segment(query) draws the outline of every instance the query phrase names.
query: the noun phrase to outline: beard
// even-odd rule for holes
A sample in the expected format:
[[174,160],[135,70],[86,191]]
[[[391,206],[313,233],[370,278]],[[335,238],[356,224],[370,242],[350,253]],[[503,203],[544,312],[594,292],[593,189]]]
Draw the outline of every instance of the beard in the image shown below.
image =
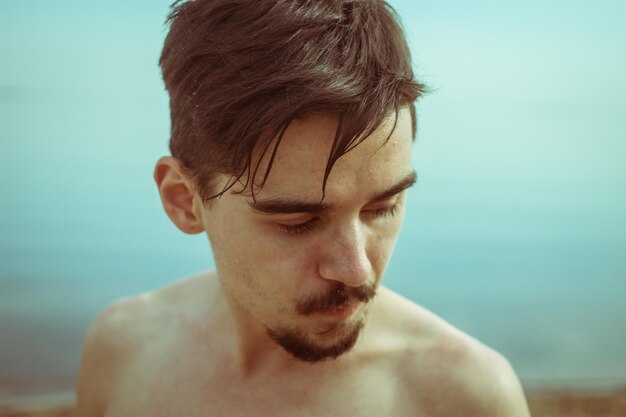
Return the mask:
[[[273,329],[266,327],[267,332],[271,339],[296,359],[313,363],[325,360],[334,359],[352,349],[356,343],[359,335],[365,323],[365,314],[364,317],[353,323],[340,321],[330,324],[321,331],[308,334],[297,328],[281,328]],[[348,287],[338,282],[331,290],[320,296],[301,300],[296,303],[296,312],[301,315],[307,316],[342,306],[354,300],[367,303],[376,295],[376,286]]]
[[302,361],[314,363],[325,360],[334,359],[353,348],[364,325],[364,321],[362,320],[351,326],[345,325],[322,332],[324,335],[340,333],[336,340],[327,345],[313,340],[298,329],[267,329],[268,334],[274,341],[295,358]]

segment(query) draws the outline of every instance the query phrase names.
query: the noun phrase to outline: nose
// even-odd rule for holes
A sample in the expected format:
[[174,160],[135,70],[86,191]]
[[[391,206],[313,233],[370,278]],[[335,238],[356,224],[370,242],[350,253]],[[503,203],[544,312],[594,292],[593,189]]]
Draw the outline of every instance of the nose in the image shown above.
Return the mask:
[[329,237],[325,246],[322,251],[324,255],[321,260],[318,267],[320,276],[325,279],[337,281],[351,287],[358,287],[367,283],[371,278],[373,274],[373,269],[367,254],[367,235],[363,232],[361,223],[358,220],[345,224],[333,231]]

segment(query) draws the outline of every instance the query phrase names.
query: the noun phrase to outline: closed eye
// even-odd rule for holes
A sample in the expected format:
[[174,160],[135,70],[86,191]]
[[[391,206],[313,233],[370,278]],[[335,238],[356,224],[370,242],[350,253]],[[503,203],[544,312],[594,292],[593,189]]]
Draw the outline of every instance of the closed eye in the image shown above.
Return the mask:
[[295,224],[278,224],[280,230],[290,235],[299,235],[303,234],[312,230],[320,219],[319,217],[314,217],[306,221]]
[[391,206],[374,209],[369,211],[372,215],[376,217],[381,217],[394,216],[398,213],[399,205],[400,204],[396,203]]
[[[312,218],[304,222],[293,224],[285,224],[279,223],[278,225],[280,230],[290,235],[301,235],[311,231],[315,228],[320,220],[320,217],[312,217]],[[399,208],[399,203],[397,202],[390,206],[367,210],[364,213],[375,218],[391,217],[397,215]]]

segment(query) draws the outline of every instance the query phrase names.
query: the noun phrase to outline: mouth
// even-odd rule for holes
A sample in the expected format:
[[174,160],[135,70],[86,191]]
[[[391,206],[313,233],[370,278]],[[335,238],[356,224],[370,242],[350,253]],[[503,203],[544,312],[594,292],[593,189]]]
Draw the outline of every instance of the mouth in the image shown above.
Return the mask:
[[301,315],[306,316],[312,315],[330,317],[335,319],[344,320],[350,317],[358,310],[360,306],[372,300],[376,292],[375,286],[363,286],[354,288],[350,288],[341,284],[339,284],[322,295],[301,300],[296,303],[296,312]]
[[336,306],[323,310],[319,311],[318,314],[323,316],[330,317],[337,320],[347,320],[354,314],[361,304],[358,300],[351,299]]

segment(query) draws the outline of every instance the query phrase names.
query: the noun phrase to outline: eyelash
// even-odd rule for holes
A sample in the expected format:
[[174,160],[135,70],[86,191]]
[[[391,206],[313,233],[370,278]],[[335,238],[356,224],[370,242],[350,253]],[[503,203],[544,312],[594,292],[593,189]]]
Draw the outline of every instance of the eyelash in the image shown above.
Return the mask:
[[[319,217],[315,217],[307,221],[299,224],[289,225],[280,224],[279,228],[284,232],[291,235],[301,235],[306,233],[312,230],[318,222],[320,220]],[[399,207],[397,203],[390,207],[378,209],[371,211],[371,214],[375,217],[380,218],[390,216],[396,216]]]

